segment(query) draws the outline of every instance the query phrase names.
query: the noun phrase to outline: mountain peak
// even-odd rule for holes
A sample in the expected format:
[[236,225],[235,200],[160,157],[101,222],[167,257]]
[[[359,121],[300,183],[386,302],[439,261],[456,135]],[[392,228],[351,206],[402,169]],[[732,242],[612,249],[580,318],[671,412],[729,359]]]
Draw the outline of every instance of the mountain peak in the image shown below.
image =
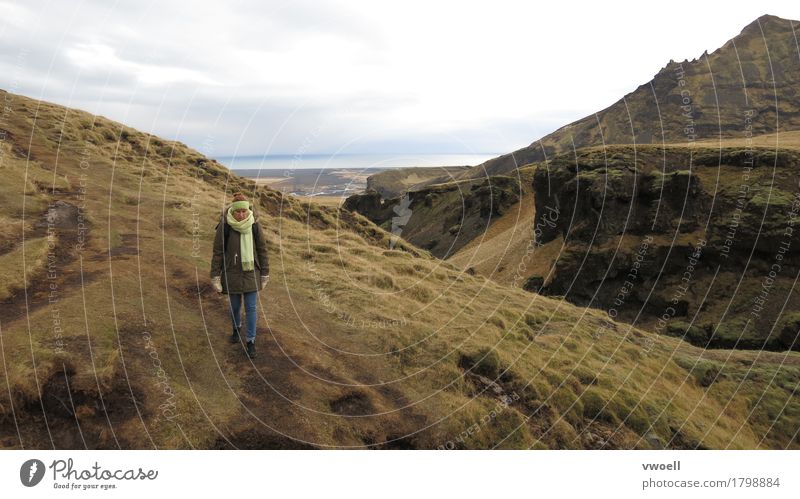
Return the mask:
[[[462,174],[462,178],[473,176],[484,176],[487,171],[494,174],[512,171],[519,165],[543,160],[548,156],[580,147],[621,144],[683,141],[687,140],[685,110],[681,108],[684,98],[682,92],[690,90],[693,106],[694,140],[742,135],[741,109],[753,109],[752,133],[763,134],[800,130],[800,115],[794,111],[800,104],[800,99],[794,88],[800,75],[800,68],[797,64],[795,26],[800,22],[764,13],[743,28],[740,33],[712,52],[704,51],[692,60],[671,60],[657,72],[652,80],[641,85],[607,108],[561,127],[521,149],[488,161]],[[776,126],[774,104],[776,91],[781,97],[781,113],[780,128]],[[708,83],[709,67],[713,73],[715,86]],[[725,117],[724,122],[719,122],[718,115]]]
[[[685,59],[680,63],[691,63],[710,55],[716,55],[728,49],[735,43],[744,47],[744,40],[754,36],[761,37],[766,36],[768,32],[772,33],[792,29],[792,23],[796,23],[799,21],[794,21],[769,14],[763,14],[744,27],[738,35],[727,41],[713,52],[709,53],[707,49],[697,58],[691,60]],[[662,67],[656,75],[656,77],[674,68],[678,63],[674,59],[670,59],[666,66]]]
[[764,33],[778,29],[791,29],[792,23],[797,22],[787,19],[781,18],[777,16],[768,14],[761,15],[743,28],[741,32],[736,38],[751,36],[760,36]]

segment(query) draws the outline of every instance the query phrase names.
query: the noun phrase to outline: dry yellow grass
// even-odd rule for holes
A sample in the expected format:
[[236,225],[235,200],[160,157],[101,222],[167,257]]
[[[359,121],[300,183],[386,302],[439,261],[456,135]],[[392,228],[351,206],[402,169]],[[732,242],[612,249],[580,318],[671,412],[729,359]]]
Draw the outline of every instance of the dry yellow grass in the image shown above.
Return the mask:
[[[701,147],[716,148],[741,147],[781,148],[782,149],[800,149],[800,131],[784,131],[786,132],[756,135],[749,137],[735,138],[708,139],[691,141],[660,144],[640,144],[638,147],[650,148],[663,146],[671,148]],[[586,147],[585,150],[603,150],[602,146]],[[634,144],[614,144],[610,147],[625,146],[634,147]]]
[[306,202],[312,202],[319,205],[332,207],[337,208],[343,203],[346,197],[340,196],[294,196]]
[[0,256],[0,301],[5,300],[11,297],[15,289],[23,288],[31,283],[31,278],[40,276],[46,270],[47,262],[48,242],[45,236],[31,240],[25,241],[24,248],[22,244],[18,245],[11,251]]
[[[357,215],[298,200],[216,170],[213,164],[200,166],[193,150],[159,140],[160,148],[179,152],[171,164],[155,152],[144,170],[140,159],[151,138],[130,129],[124,143],[99,141],[115,129],[111,121],[91,128],[91,116],[70,110],[65,127],[74,144],[82,145],[92,137],[100,143],[90,147],[91,179],[85,182],[86,212],[92,217],[86,245],[59,269],[65,280],[56,306],[35,295],[23,316],[18,301],[2,312],[0,384],[11,388],[0,397],[1,447],[169,447],[365,447],[580,448],[596,446],[599,436],[612,448],[649,448],[654,437],[674,447],[797,448],[788,427],[797,423],[795,412],[750,415],[749,409],[791,402],[787,388],[800,379],[798,354],[759,357],[756,352],[734,352],[724,361],[672,338],[661,337],[606,320],[600,312],[532,294],[465,273],[402,242],[390,251],[391,235]],[[270,251],[271,283],[259,296],[259,356],[251,364],[238,346],[226,343],[230,327],[225,300],[207,285],[212,231],[221,207],[238,188],[255,198]],[[68,179],[71,191],[58,197],[73,204],[82,179],[78,157],[62,154],[58,169]],[[25,118],[39,103],[15,96],[12,135],[28,138]],[[32,153],[46,169],[55,149],[47,127],[33,135]],[[719,368],[726,376],[707,388],[698,383],[696,361],[704,369]],[[41,103],[40,121],[58,123],[64,108]],[[748,364],[778,376],[782,384],[771,384],[768,377],[748,377]],[[64,348],[58,349],[52,321],[57,307]],[[43,405],[51,423],[50,435],[35,417]],[[58,382],[68,373],[73,406]],[[6,191],[13,197],[27,187],[17,180]],[[459,442],[458,435],[476,424],[480,430]],[[44,207],[52,196],[42,191],[34,195]],[[465,366],[495,382],[488,385]],[[108,422],[99,396],[111,410]],[[45,212],[29,213],[35,221]],[[4,203],[5,216],[15,217]]]

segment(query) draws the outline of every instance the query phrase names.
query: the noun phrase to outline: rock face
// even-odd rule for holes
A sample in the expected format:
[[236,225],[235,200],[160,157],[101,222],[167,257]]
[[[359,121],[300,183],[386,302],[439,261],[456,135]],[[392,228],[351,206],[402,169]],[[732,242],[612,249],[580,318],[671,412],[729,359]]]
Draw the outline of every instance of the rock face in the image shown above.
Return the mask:
[[800,251],[800,227],[795,227],[800,209],[800,188],[796,174],[800,164],[800,154],[789,151],[730,149],[717,150],[644,147],[613,147],[604,151],[587,150],[557,158],[536,168],[533,184],[536,206],[537,244],[545,244],[562,236],[565,243],[551,276],[540,290],[541,294],[562,295],[573,303],[606,309],[611,316],[653,327],[661,333],[679,336],[699,346],[769,349],[773,350],[800,349],[795,319],[780,310],[796,310],[800,304],[790,291],[799,269],[796,256]]
[[455,252],[480,234],[510,206],[518,201],[523,187],[517,178],[496,176],[492,178],[470,182],[433,185],[386,200],[377,192],[372,190],[348,197],[342,205],[345,209],[359,213],[391,233],[443,259]]
[[418,190],[428,185],[437,184],[449,181],[456,175],[470,168],[466,166],[453,166],[451,167],[420,167],[394,168],[370,175],[367,179],[367,190],[375,190],[384,198],[389,199],[399,197],[404,193]]
[[[608,165],[589,154],[582,156],[580,164],[564,164],[559,161],[553,163],[551,168],[538,168],[535,173],[534,188],[538,216],[537,224],[541,229],[540,243],[550,241],[560,234],[573,240],[603,242],[611,237],[625,233],[643,235],[653,231],[664,232],[677,229],[679,223],[683,232],[691,232],[699,228],[708,198],[698,195],[702,189],[696,175],[687,170],[681,170],[674,166],[664,172],[657,169],[637,169],[623,159],[623,153],[617,155]],[[553,219],[555,211],[562,223],[545,223]]]
[[560,128],[526,147],[490,160],[463,173],[460,178],[470,178],[507,173],[523,165],[548,159],[557,154],[579,148],[612,144],[654,144],[692,141],[708,138],[741,137],[746,129],[754,135],[800,129],[800,95],[796,88],[800,75],[794,29],[798,22],[765,14],[746,26],[741,33],[710,54],[705,53],[695,60],[679,62],[670,61],[652,79],[607,108]]

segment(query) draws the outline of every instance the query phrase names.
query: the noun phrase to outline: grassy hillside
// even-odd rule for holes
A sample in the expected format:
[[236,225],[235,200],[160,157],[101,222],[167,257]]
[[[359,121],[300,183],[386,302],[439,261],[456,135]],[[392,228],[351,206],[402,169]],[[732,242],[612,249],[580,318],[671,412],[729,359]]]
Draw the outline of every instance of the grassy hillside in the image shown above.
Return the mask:
[[[4,221],[0,249],[3,301],[0,318],[0,448],[285,448],[326,447],[424,448],[798,448],[799,407],[794,393],[800,379],[800,357],[797,353],[709,351],[608,320],[600,313],[467,274],[400,240],[389,250],[391,234],[347,210],[304,203],[237,177],[191,149],[79,111],[3,93],[9,110],[0,122],[0,211]],[[270,247],[271,283],[259,296],[259,356],[250,362],[239,345],[229,345],[225,300],[208,286],[211,235],[219,213],[237,189],[254,197]]]

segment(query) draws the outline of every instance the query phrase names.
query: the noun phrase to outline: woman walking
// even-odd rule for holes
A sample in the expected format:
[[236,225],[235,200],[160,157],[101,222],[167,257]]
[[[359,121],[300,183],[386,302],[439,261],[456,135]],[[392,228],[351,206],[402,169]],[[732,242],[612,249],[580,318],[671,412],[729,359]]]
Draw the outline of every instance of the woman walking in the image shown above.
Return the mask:
[[246,342],[246,351],[249,358],[255,357],[255,343],[257,315],[257,293],[267,285],[269,278],[269,264],[263,231],[252,210],[252,205],[244,194],[237,192],[231,205],[225,210],[217,227],[213,248],[213,254],[210,273],[213,287],[219,293],[224,293],[229,295],[233,331],[230,340],[233,344],[240,341],[241,319],[241,305],[244,300],[247,321]]

